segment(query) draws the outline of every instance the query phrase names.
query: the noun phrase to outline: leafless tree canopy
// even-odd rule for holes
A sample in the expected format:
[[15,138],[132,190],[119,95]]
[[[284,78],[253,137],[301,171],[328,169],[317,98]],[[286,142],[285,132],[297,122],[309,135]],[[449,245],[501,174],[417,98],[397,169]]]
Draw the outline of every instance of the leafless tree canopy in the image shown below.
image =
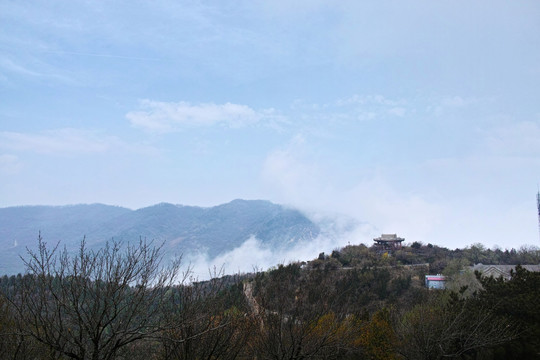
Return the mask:
[[178,278],[180,261],[166,267],[160,266],[162,258],[161,249],[143,240],[134,245],[126,245],[113,240],[97,251],[88,249],[83,239],[76,256],[70,256],[66,249],[59,251],[57,247],[50,250],[40,236],[37,251],[28,251],[29,258],[24,260],[28,274],[11,299],[19,319],[25,326],[20,330],[59,353],[74,359],[113,359],[125,346],[138,340],[149,338],[168,325],[161,311],[167,296],[166,290]]

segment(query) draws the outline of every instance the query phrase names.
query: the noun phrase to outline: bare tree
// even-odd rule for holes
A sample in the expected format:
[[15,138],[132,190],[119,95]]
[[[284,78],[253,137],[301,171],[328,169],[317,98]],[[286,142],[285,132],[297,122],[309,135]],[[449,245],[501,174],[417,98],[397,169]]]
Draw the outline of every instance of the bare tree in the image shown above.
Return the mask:
[[90,250],[83,239],[76,255],[70,255],[66,249],[58,252],[58,245],[50,250],[39,235],[37,251],[28,250],[28,258],[24,260],[27,274],[19,286],[7,297],[14,309],[22,334],[31,337],[47,346],[56,353],[72,359],[116,359],[129,345],[141,340],[149,339],[170,325],[162,311],[162,305],[167,302],[168,289],[178,278],[180,261],[176,260],[169,266],[161,267],[162,255],[161,248],[142,240],[133,245],[112,241],[99,250]]

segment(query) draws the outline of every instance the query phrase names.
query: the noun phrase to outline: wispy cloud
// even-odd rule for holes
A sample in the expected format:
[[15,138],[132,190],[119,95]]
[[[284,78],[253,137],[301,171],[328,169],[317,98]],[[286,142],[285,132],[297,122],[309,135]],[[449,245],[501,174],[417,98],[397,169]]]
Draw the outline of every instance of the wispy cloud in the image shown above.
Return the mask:
[[31,152],[43,154],[50,154],[70,156],[82,154],[105,153],[115,150],[119,150],[131,152],[139,152],[152,153],[157,150],[145,145],[137,146],[129,144],[114,136],[106,135],[96,131],[83,130],[70,128],[50,130],[38,133],[0,132],[0,148],[12,151]]
[[188,102],[165,102],[146,100],[142,100],[140,105],[142,109],[138,111],[133,111],[126,114],[132,125],[152,132],[165,133],[178,131],[185,128],[206,127],[220,125],[232,128],[239,128],[251,125],[264,120],[277,120],[281,117],[272,109],[265,109],[261,111],[257,111],[246,105],[230,103],[221,104],[209,103],[204,103],[195,105]]
[[302,203],[321,190],[319,187],[322,180],[320,170],[316,163],[306,158],[306,150],[308,146],[303,135],[296,135],[286,146],[278,148],[268,154],[263,164],[261,175],[263,182],[273,191],[275,191],[290,202],[298,203]]
[[35,58],[25,60],[24,62],[20,61],[15,61],[5,56],[0,56],[0,69],[7,75],[3,75],[4,78],[8,78],[14,75],[21,76],[29,78],[52,81],[73,85],[78,83],[73,78],[66,73],[65,69],[61,69],[54,67]]
[[404,117],[407,113],[407,107],[410,106],[404,99],[392,99],[378,94],[372,95],[360,95],[356,94],[352,96],[335,101],[335,105],[339,110],[344,108],[359,119],[364,120],[369,120],[377,118],[392,117]]
[[[308,141],[301,136],[297,136],[286,146],[276,149],[268,154],[261,170],[261,177],[268,191],[277,202],[286,203],[309,212],[324,209],[327,213],[346,214],[360,222],[368,222],[382,232],[399,232],[412,239],[423,241],[428,240],[437,227],[441,225],[445,208],[435,203],[429,194],[409,189],[403,191],[401,186],[388,178],[388,171],[382,167],[378,170],[369,167],[350,173],[351,178],[345,182],[330,171],[314,157]],[[362,167],[361,162],[356,165]]]
[[62,55],[71,55],[85,57],[107,58],[118,59],[130,60],[155,61],[161,60],[162,59],[149,57],[139,56],[133,56],[123,55],[108,53],[89,53],[85,52],[63,51],[50,51],[46,51],[45,53],[55,54]]
[[437,99],[430,99],[430,105],[426,108],[427,112],[436,116],[440,116],[450,111],[466,108],[479,103],[483,102],[492,101],[488,99],[480,99],[472,97],[467,97],[456,95],[451,96],[447,96],[441,97]]
[[394,107],[399,105],[402,106],[407,103],[403,100],[398,100],[390,99],[386,97],[379,94],[373,95],[362,95],[356,94],[346,98],[335,100],[335,104],[340,107],[342,106],[355,105],[372,105],[389,106]]
[[9,59],[3,58],[4,59],[0,59],[0,68],[3,68],[5,71],[19,74],[27,76],[38,77],[42,77],[45,75],[44,74],[31,70],[19,64],[14,63],[14,62]]
[[18,173],[21,169],[22,165],[17,156],[9,154],[0,154],[0,173],[10,175]]
[[253,236],[248,239],[240,246],[211,260],[205,253],[197,256],[186,256],[191,262],[194,276],[202,280],[209,277],[209,269],[223,269],[223,272],[228,274],[253,272],[255,270],[265,270],[278,265],[299,261],[309,261],[314,259],[322,252],[330,254],[332,250],[343,247],[349,244],[369,243],[375,233],[369,224],[361,224],[348,230],[328,231],[323,226],[321,235],[311,241],[303,241],[295,243],[292,247],[274,248],[270,247]]
[[483,144],[492,154],[507,156],[525,156],[536,157],[540,156],[540,121],[520,121],[493,128],[483,132],[484,139]]
[[405,117],[410,111],[411,104],[402,99],[394,99],[376,94],[355,94],[350,96],[333,100],[323,103],[309,103],[299,100],[295,101],[291,106],[292,111],[301,115],[296,117],[314,120],[330,120],[345,123],[353,121],[355,122],[396,117]]
[[395,116],[401,117],[405,116],[406,112],[407,112],[406,108],[402,107],[394,107],[387,110],[388,114]]

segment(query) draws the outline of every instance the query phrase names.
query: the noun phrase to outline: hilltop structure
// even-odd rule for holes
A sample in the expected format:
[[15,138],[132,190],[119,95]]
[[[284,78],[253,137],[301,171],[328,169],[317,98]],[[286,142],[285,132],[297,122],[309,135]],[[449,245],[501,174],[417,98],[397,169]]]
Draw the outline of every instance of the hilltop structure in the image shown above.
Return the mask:
[[397,236],[397,234],[383,234],[379,237],[373,239],[375,243],[375,247],[376,247],[378,251],[383,252],[398,250],[402,248],[402,243],[405,239]]
[[[477,271],[484,277],[491,277],[497,278],[501,277],[505,280],[511,280],[511,272],[514,271],[517,265],[486,265],[479,263],[469,268],[474,272]],[[540,272],[540,265],[521,265],[522,268],[528,271],[533,272]]]

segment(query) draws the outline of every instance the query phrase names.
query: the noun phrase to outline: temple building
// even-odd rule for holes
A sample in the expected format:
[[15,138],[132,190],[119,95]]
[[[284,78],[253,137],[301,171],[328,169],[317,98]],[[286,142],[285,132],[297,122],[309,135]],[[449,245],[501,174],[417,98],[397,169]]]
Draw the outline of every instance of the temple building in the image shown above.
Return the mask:
[[398,250],[402,248],[402,243],[405,239],[397,236],[397,234],[383,234],[379,237],[373,239],[375,243],[375,247],[380,251],[391,251]]
[[[492,277],[497,278],[501,277],[505,280],[511,280],[511,272],[514,271],[517,265],[486,265],[479,263],[469,268],[474,272],[477,271],[484,277]],[[540,264],[538,265],[521,265],[521,267],[528,271],[533,272],[540,272]]]

